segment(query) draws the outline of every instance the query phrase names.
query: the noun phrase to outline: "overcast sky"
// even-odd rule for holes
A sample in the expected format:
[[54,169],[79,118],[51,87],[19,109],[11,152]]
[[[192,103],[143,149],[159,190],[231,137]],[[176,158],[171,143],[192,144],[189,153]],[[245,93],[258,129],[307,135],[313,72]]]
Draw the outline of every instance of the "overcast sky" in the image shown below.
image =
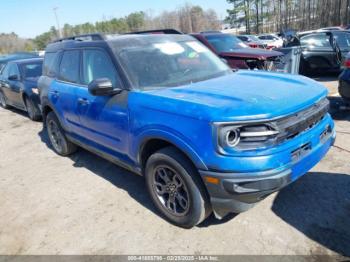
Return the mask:
[[152,11],[153,15],[165,10],[172,10],[186,3],[202,6],[204,9],[213,8],[218,14],[220,19],[226,17],[226,10],[231,6],[224,0],[192,0],[188,1],[184,0],[155,0],[141,1],[131,0],[127,1],[117,0],[102,0],[98,1],[82,0],[7,0],[1,0],[0,9],[0,33],[7,33],[14,32],[23,37],[30,38],[40,34],[49,30],[50,26],[56,26],[53,8],[58,7],[57,12],[61,26],[66,23],[73,25],[88,22],[94,22],[115,17],[121,17],[127,15],[132,12],[139,11]]

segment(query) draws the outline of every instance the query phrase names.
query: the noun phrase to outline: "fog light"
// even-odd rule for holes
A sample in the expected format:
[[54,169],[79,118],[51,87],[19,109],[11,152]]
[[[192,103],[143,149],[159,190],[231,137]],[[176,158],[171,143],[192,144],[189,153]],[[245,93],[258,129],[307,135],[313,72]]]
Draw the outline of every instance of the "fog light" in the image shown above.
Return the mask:
[[232,129],[228,131],[227,130],[226,137],[226,141],[227,145],[229,145],[231,147],[235,147],[240,141],[240,135],[238,129]]

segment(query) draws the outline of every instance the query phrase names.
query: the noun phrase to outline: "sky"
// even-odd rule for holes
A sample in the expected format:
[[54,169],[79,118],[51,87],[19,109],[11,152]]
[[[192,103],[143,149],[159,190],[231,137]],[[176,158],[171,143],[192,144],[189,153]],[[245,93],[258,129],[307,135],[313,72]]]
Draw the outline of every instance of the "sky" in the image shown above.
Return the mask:
[[56,22],[53,10],[54,7],[58,7],[57,12],[61,28],[66,23],[73,25],[89,22],[94,22],[115,17],[122,17],[127,15],[132,12],[139,11],[150,11],[155,15],[165,10],[172,10],[186,3],[202,6],[204,9],[213,8],[218,14],[220,19],[226,17],[226,10],[231,7],[226,0],[151,0],[144,1],[128,0],[102,0],[98,1],[84,0],[1,0],[0,7],[0,33],[7,33],[14,32],[21,37],[32,38],[40,34],[49,30],[51,26],[56,26]]

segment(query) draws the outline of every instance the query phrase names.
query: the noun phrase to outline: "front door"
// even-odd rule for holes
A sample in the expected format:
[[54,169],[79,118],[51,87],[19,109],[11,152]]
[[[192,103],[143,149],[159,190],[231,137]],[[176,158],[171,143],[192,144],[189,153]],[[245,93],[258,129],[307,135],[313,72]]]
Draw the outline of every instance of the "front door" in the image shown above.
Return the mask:
[[81,133],[85,138],[102,147],[99,149],[111,152],[121,160],[125,160],[128,146],[128,91],[124,91],[119,94],[111,96],[94,96],[88,92],[88,84],[94,80],[101,78],[108,78],[113,84],[113,86],[120,86],[121,82],[116,69],[108,53],[101,49],[88,49],[82,51],[82,86],[77,89],[78,112],[80,117]]

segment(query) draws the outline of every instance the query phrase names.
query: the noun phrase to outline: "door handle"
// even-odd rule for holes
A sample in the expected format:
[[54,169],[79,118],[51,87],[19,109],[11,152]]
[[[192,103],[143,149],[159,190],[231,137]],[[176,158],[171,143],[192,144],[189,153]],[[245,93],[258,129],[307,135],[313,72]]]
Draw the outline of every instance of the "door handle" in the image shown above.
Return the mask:
[[90,102],[85,98],[79,98],[78,101],[79,104],[85,106],[89,104]]

